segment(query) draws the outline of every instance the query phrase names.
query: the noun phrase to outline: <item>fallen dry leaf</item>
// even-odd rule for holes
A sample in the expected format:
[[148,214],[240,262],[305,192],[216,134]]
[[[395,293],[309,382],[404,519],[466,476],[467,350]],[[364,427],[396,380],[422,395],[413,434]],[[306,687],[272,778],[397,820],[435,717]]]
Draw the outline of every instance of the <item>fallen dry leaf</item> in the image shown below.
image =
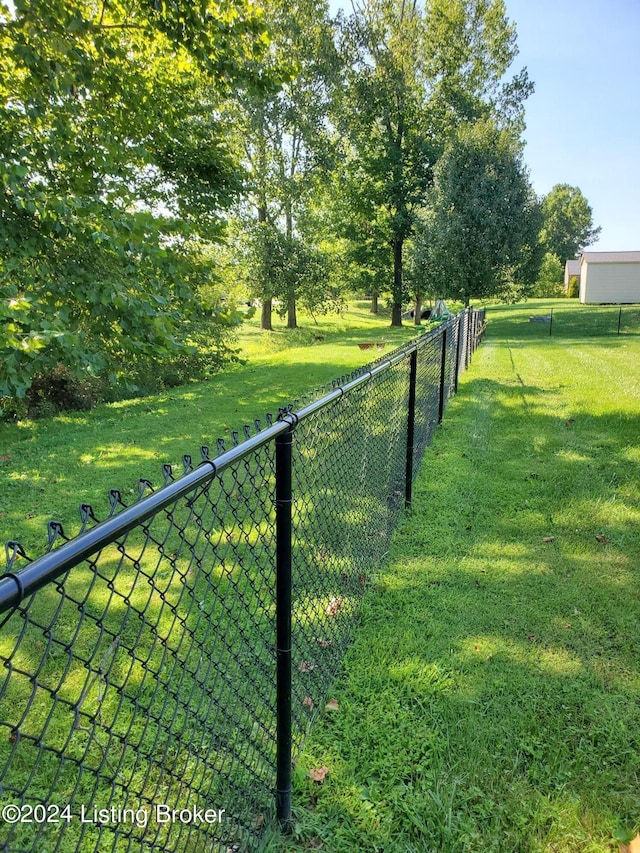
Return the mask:
[[310,769],[308,774],[311,779],[321,784],[324,782],[325,778],[329,771],[329,768],[326,766],[319,767],[321,768]]
[[640,853],[640,832],[628,844],[620,844],[620,853]]
[[338,711],[339,709],[339,704],[336,699],[330,699],[325,706],[325,710],[330,711]]
[[332,597],[329,602],[325,610],[326,616],[336,616],[342,605],[342,598]]
[[543,537],[542,541],[545,543],[550,543],[554,541],[556,537],[552,536],[547,536],[549,537]]
[[302,661],[299,667],[300,671],[304,673],[310,672],[316,668],[316,664],[312,662]]
[[8,454],[4,454],[0,455],[0,464],[8,463],[12,461],[12,459],[11,455],[7,453]]
[[265,820],[263,815],[261,814],[254,819],[253,824],[253,829],[256,830],[260,829],[264,824]]
[[609,541],[606,536],[602,534],[599,534],[595,536],[595,537],[598,542],[602,544],[605,544]]
[[318,637],[320,638],[316,638],[316,641],[319,646],[324,649],[328,648],[331,644],[331,641]]
[[314,705],[313,699],[308,696],[303,699],[303,705],[307,707],[311,710],[313,709]]

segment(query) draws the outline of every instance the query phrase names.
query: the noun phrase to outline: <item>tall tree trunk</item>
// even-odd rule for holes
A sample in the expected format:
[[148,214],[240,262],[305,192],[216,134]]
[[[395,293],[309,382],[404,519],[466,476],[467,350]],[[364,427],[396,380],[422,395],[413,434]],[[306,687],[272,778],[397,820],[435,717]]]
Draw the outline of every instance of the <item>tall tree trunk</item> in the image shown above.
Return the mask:
[[392,298],[392,315],[391,326],[402,326],[402,313],[403,267],[403,238],[395,236],[392,242],[393,251],[394,271]]
[[[272,298],[266,294],[266,284],[263,283],[261,322],[261,329],[271,331],[272,329]],[[263,199],[258,207],[258,223],[263,225],[266,221],[266,203],[262,203]]]
[[415,295],[414,320],[414,325],[418,326],[421,322],[422,304],[421,298],[419,294]]
[[[287,296],[287,328],[292,329],[297,328],[297,319],[296,300],[295,285],[291,284]],[[293,235],[293,224],[292,203],[290,198],[287,198],[285,214],[286,235],[290,240]]]
[[[267,220],[267,196],[265,187],[266,163],[266,143],[264,103],[259,114],[259,135],[258,139],[259,151],[259,183],[257,209],[257,216],[259,227],[264,225]],[[261,329],[272,331],[272,298],[268,294],[268,282],[262,282],[262,294]]]
[[378,295],[376,291],[372,291],[370,313],[376,315],[378,314]]
[[297,328],[297,314],[295,293],[290,291],[288,295],[287,312],[287,328],[293,329]]
[[261,329],[272,331],[272,298],[265,298],[262,300],[261,319]]

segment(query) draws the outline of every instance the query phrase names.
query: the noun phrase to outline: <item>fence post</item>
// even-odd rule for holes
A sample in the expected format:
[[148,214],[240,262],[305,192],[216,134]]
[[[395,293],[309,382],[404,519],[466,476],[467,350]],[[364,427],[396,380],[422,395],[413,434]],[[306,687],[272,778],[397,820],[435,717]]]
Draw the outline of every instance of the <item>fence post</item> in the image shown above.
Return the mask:
[[405,484],[405,508],[411,507],[412,493],[413,458],[414,452],[415,418],[416,385],[417,371],[417,350],[413,349],[410,359],[408,413],[407,430],[406,461]]
[[454,374],[454,393],[457,394],[458,386],[458,376],[460,368],[461,351],[463,334],[461,327],[462,323],[462,317],[467,315],[459,314],[457,320],[457,335],[455,359]]
[[445,399],[446,376],[447,362],[447,327],[445,326],[442,333],[441,363],[440,368],[439,396],[438,415],[438,424],[442,423],[444,411]]
[[621,331],[622,309],[622,304],[619,309],[618,321],[617,332],[618,336],[620,335]]
[[291,636],[292,576],[292,461],[293,426],[285,432],[277,436],[275,441],[276,511],[276,641],[277,733],[276,808],[276,816],[284,832],[288,833],[291,828],[292,760],[292,659]]

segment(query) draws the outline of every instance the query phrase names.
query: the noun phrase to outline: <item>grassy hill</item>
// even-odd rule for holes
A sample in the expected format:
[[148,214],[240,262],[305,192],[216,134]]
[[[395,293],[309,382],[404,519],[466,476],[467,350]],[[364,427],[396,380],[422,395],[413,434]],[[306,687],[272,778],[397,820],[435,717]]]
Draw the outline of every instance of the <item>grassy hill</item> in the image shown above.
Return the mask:
[[[146,478],[156,486],[162,483],[162,464],[169,463],[181,472],[183,454],[191,454],[195,463],[200,462],[200,445],[210,445],[214,456],[218,436],[229,446],[232,432],[281,407],[389,351],[424,331],[409,324],[400,329],[391,329],[388,315],[371,316],[367,303],[355,303],[343,314],[314,318],[302,316],[300,329],[288,330],[276,319],[274,332],[261,332],[256,318],[241,328],[239,339],[240,353],[245,363],[233,365],[204,382],[195,382],[154,396],[101,405],[88,412],[74,412],[43,419],[0,424],[0,541],[19,540],[30,556],[38,556],[46,547],[46,523],[52,519],[60,521],[69,536],[79,528],[78,506],[83,502],[91,503],[99,519],[108,513],[108,490],[120,489],[127,504],[136,499],[138,478]],[[385,349],[360,349],[358,343],[377,342]]]

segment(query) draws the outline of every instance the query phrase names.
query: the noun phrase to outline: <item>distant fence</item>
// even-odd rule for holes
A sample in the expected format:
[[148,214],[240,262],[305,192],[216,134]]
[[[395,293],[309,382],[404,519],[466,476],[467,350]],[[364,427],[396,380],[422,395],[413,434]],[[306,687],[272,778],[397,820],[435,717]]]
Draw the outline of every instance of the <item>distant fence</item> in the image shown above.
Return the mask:
[[468,309],[429,333],[299,403],[233,437],[233,447],[226,450],[219,440],[215,459],[205,446],[197,469],[188,456],[179,477],[166,465],[161,489],[140,480],[140,499],[130,507],[112,490],[110,516],[99,524],[89,504],[80,506],[83,531],[67,542],[60,525],[50,524],[50,552],[32,562],[15,541],[7,544],[8,566],[0,581],[0,650],[6,675],[0,693],[0,849],[7,852],[184,851],[247,851],[275,815],[285,827],[291,816],[291,764],[316,713],[323,708],[327,691],[353,633],[363,595],[389,548],[391,535],[402,508],[411,502],[412,475],[484,330],[484,312]]
[[575,303],[561,304],[551,309],[548,313],[530,315],[530,322],[535,323],[539,334],[569,338],[574,337],[588,337],[633,334],[640,334],[640,305],[580,305]]

